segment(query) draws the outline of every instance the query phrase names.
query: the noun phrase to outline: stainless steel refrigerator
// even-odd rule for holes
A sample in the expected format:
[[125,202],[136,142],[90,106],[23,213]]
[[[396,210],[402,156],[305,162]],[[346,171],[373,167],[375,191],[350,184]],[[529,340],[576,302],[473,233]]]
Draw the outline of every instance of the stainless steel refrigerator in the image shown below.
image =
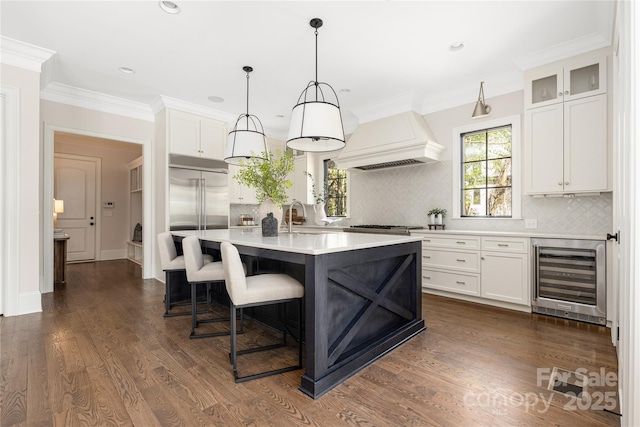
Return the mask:
[[173,166],[169,168],[170,176],[169,196],[170,200],[170,222],[169,227],[171,231],[184,230],[228,229],[229,205],[228,176],[226,170],[199,170]]

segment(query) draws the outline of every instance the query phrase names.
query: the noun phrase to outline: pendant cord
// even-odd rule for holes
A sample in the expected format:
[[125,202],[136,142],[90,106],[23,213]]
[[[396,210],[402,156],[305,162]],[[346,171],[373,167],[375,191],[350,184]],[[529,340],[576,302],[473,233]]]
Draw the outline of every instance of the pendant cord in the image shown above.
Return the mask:
[[316,96],[316,101],[318,101],[318,49],[318,31],[316,27],[315,32],[315,76]]
[[247,131],[248,129],[249,131],[249,72],[247,72],[247,77],[246,75],[247,81],[246,101],[247,108],[246,109]]

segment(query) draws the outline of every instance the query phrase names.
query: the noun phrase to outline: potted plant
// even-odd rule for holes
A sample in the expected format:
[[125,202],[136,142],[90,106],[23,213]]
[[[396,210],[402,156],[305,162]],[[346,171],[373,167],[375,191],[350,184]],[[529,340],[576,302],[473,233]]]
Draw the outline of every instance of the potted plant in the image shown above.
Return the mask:
[[[253,157],[241,162],[242,167],[233,177],[240,183],[256,190],[256,197],[261,207],[261,219],[269,212],[274,212],[274,216],[281,220],[283,206],[287,201],[287,197],[286,190],[292,186],[292,182],[288,179],[288,175],[294,170],[294,160],[292,155],[287,153],[280,155],[280,151],[276,150],[275,156],[268,152],[262,152],[260,157]],[[262,211],[266,209],[266,212],[262,216]]]
[[447,212],[446,209],[438,208],[432,208],[428,213],[429,217],[430,215],[431,224],[441,224],[443,223],[443,219],[446,215]]

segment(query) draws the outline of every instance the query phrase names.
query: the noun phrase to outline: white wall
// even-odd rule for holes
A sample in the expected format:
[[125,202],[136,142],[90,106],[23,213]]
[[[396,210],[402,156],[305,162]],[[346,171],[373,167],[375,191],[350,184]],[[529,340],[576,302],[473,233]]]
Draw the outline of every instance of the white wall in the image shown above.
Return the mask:
[[[115,207],[111,209],[102,209],[97,212],[97,218],[101,223],[100,260],[126,258],[126,241],[132,238],[128,230],[129,212],[129,172],[128,163],[142,154],[142,147],[137,146],[137,151],[114,149],[93,145],[89,137],[84,144],[78,144],[78,139],[74,138],[74,143],[65,141],[66,135],[57,133],[55,137],[55,153],[79,155],[100,158],[102,167],[101,192],[102,199],[100,205],[106,201],[113,201]],[[111,216],[104,215],[109,212]]]
[[6,306],[5,315],[15,315],[41,311],[40,284],[42,278],[41,259],[41,242],[40,179],[39,172],[40,168],[39,111],[39,95],[40,73],[0,63],[3,86],[18,88],[19,123],[17,144],[18,156],[17,178],[18,182],[17,221],[13,226],[17,228],[17,252],[16,257],[18,266],[17,283],[6,283],[5,286],[13,286],[17,288],[17,301],[5,301]]

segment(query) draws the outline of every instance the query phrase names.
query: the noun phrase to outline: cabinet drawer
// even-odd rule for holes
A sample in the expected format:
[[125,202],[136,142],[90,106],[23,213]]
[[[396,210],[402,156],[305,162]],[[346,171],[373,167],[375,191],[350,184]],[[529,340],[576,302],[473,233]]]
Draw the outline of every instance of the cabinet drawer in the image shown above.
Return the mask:
[[479,249],[480,245],[480,236],[469,236],[465,235],[457,236],[434,236],[428,235],[423,238],[423,247],[445,247],[463,249]]
[[427,288],[448,291],[462,294],[475,295],[479,295],[479,274],[469,274],[449,272],[427,269],[423,269],[422,274],[422,286]]
[[529,243],[529,238],[503,237],[482,237],[482,250],[506,252],[528,253]]
[[423,248],[422,253],[422,260],[423,266],[428,267],[451,268],[457,271],[464,271],[479,272],[480,266],[479,261],[480,257],[478,252],[463,252],[442,250],[442,249]]

